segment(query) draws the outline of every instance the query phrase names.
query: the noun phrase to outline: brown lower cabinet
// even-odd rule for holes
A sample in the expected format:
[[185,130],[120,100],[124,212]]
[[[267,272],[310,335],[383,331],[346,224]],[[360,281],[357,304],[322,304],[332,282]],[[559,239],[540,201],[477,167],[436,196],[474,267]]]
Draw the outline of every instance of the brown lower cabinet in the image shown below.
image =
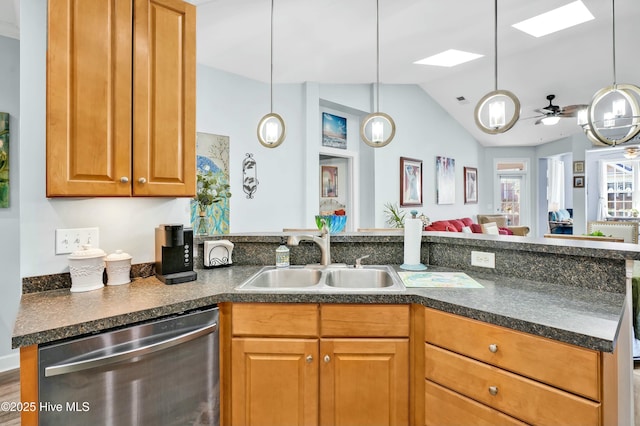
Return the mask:
[[[229,363],[230,370],[223,387],[231,390],[231,401],[223,401],[222,423],[232,425],[409,425],[409,305],[307,305],[233,304],[230,310],[231,352]],[[225,413],[225,406],[229,408],[229,413]],[[224,365],[222,377],[225,382]]]

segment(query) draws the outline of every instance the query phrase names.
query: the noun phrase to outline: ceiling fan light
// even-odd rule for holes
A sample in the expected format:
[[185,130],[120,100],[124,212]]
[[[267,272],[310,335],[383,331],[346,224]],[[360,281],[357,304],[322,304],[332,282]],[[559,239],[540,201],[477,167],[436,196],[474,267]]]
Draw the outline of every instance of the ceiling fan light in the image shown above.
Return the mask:
[[558,123],[560,121],[560,117],[554,116],[548,116],[550,117],[545,117],[541,119],[541,123],[544,125],[554,125]]

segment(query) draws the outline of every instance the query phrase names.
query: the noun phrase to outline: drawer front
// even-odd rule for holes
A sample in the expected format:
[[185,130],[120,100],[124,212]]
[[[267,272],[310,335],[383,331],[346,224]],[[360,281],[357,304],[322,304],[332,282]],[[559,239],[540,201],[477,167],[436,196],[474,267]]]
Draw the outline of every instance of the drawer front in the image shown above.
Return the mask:
[[286,304],[280,303],[276,304],[260,303],[233,303],[232,308],[232,335],[237,336],[255,336],[288,337],[294,336],[301,337],[318,337],[318,324],[319,314],[317,304]]
[[525,426],[526,424],[489,407],[443,387],[426,379],[425,384],[425,426],[458,426],[463,425],[486,426]]
[[557,389],[440,348],[426,343],[425,348],[425,377],[430,380],[461,394],[531,424],[578,425],[599,425],[601,404]]
[[599,352],[516,331],[447,313],[426,308],[425,317],[425,340],[429,343],[517,373],[569,391],[597,401],[601,401],[600,387],[600,356]]
[[321,336],[328,337],[346,336],[351,337],[409,337],[409,319],[410,305],[354,305],[322,304],[321,309]]

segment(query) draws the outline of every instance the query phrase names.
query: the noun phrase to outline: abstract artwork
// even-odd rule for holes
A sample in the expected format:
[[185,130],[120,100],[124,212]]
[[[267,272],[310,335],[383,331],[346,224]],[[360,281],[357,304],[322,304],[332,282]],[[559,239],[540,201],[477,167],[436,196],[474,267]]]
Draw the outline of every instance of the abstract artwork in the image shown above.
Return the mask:
[[9,127],[9,121],[10,115],[7,113],[0,113],[0,208],[9,208]]
[[[209,179],[213,178],[218,186],[228,185],[229,181],[229,136],[224,136],[198,132],[196,139],[196,164],[197,168],[196,172],[199,177],[198,181],[201,182],[205,177]],[[211,235],[218,234],[229,234],[229,201],[228,197],[218,197],[215,202],[206,205],[205,210],[205,215],[207,234]],[[198,202],[195,200],[191,200],[191,222],[194,229],[194,233],[199,224]]]
[[420,160],[403,157],[400,158],[400,207],[417,206],[423,206],[422,195],[422,161]]
[[464,195],[464,200],[465,204],[476,204],[478,201],[478,189],[477,172],[477,168],[468,167],[464,167],[464,186],[465,190]]
[[436,158],[436,176],[437,188],[436,192],[437,204],[455,204],[455,159],[439,156],[436,157]]
[[322,115],[322,145],[335,148],[346,149],[347,147],[347,122],[346,118],[323,112]]

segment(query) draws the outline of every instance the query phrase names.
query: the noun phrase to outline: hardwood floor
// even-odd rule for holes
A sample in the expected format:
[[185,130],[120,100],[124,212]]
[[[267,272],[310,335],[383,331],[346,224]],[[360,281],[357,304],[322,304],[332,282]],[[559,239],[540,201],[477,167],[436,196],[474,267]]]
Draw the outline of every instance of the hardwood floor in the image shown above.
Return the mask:
[[[17,369],[6,372],[0,373],[0,403],[16,403],[20,402],[20,393],[19,370]],[[8,411],[0,410],[0,425],[7,426],[13,426],[20,425],[20,413],[17,411]]]

